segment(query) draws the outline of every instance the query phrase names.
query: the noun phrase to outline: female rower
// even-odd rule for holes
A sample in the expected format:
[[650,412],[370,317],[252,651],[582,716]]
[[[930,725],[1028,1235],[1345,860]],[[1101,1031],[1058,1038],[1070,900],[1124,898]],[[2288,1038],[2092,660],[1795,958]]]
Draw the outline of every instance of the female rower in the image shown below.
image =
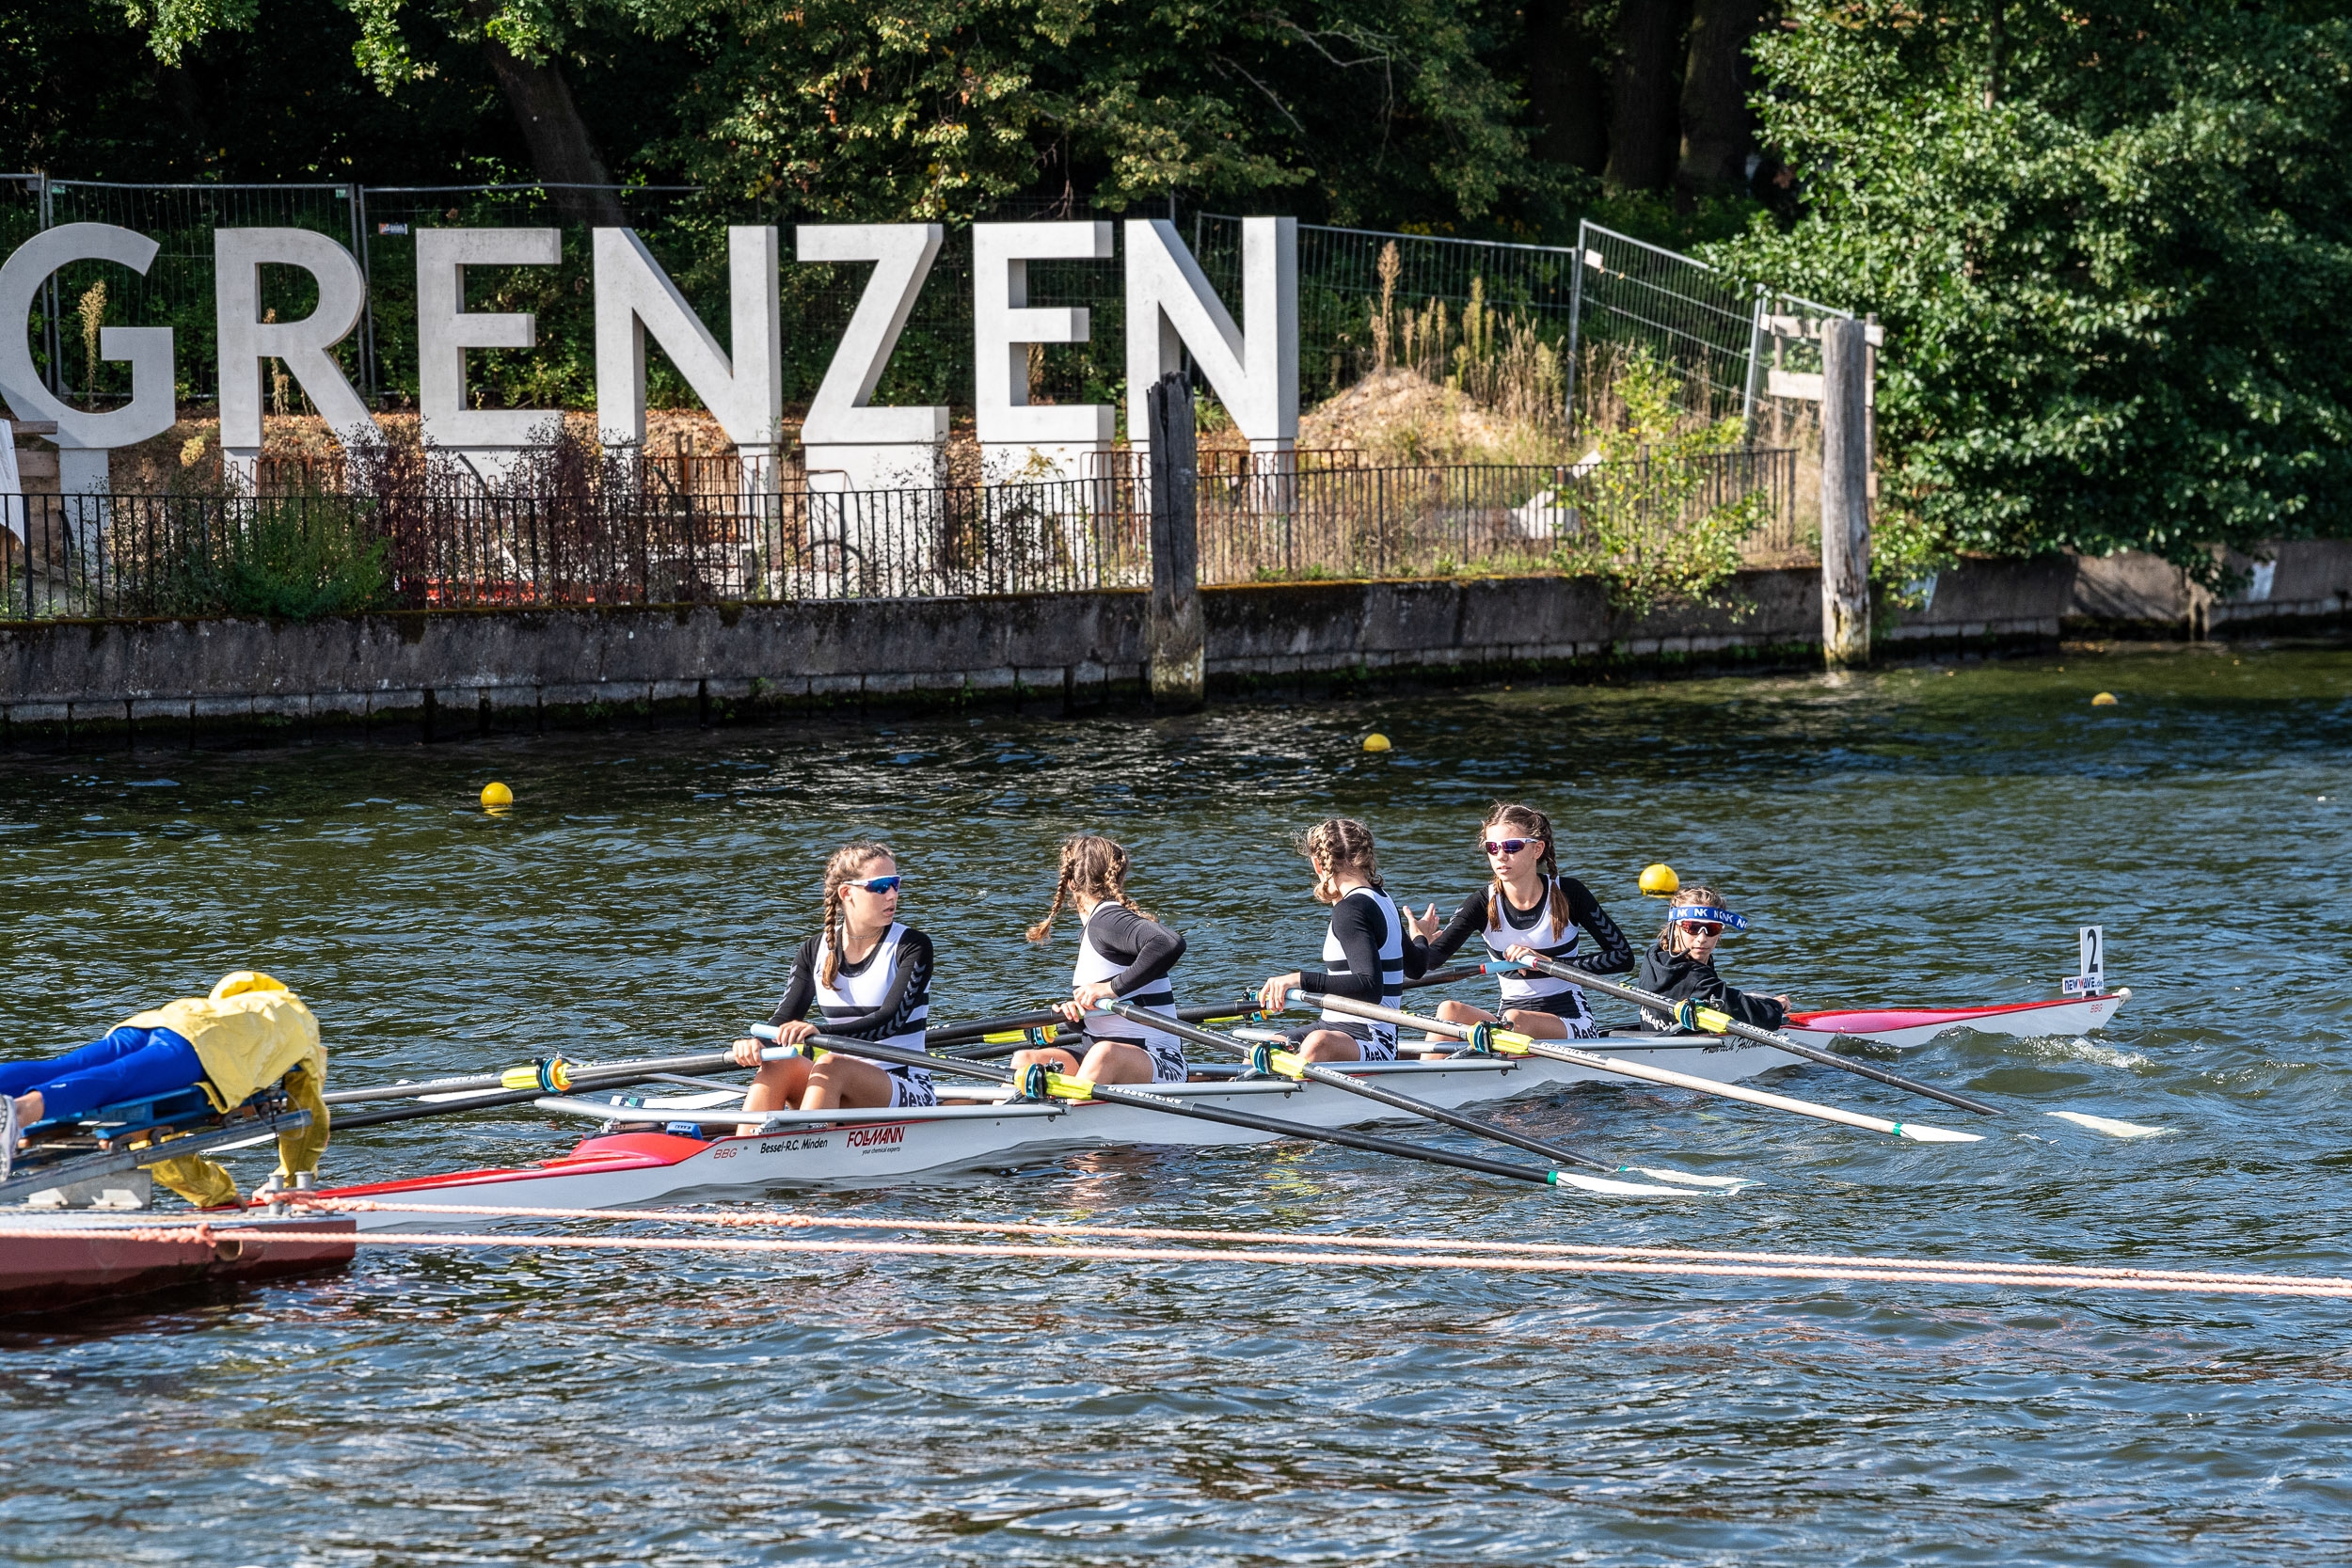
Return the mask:
[[1075,903],[1082,921],[1081,943],[1073,974],[1072,1000],[1059,1006],[1065,1017],[1084,1026],[1085,1056],[1058,1046],[1019,1051],[1010,1061],[1017,1071],[1034,1063],[1095,1083],[1182,1083],[1188,1073],[1182,1041],[1170,1034],[1091,1008],[1100,1001],[1120,1000],[1159,1012],[1171,1012],[1177,1003],[1169,975],[1186,948],[1183,935],[1151,918],[1124,891],[1132,859],[1121,846],[1101,835],[1082,834],[1067,838],[1061,846],[1057,884],[1049,911],[1025,933],[1032,944],[1046,942],[1066,901]]
[[[865,840],[836,848],[825,868],[821,931],[806,939],[797,952],[786,994],[771,1016],[779,1044],[796,1045],[818,1034],[923,1050],[934,951],[929,937],[896,921],[902,879],[888,846]],[[736,1062],[759,1069],[745,1101],[745,1111],[918,1106],[937,1103],[929,1071],[831,1052],[761,1064],[762,1040],[743,1037],[733,1044]],[[822,1024],[807,1020],[813,1005]]]
[[[1788,996],[1745,992],[1726,985],[1711,961],[1723,934],[1745,930],[1747,919],[1725,907],[1721,896],[1706,887],[1681,889],[1659,934],[1658,944],[1643,956],[1637,983],[1641,988],[1676,1002],[1693,1000],[1761,1029],[1780,1029],[1793,1004]],[[1653,1029],[1675,1030],[1676,1022],[1645,1008],[1644,1021]]]
[[[1292,989],[1401,1008],[1404,980],[1423,972],[1422,942],[1409,938],[1405,920],[1380,882],[1374,835],[1359,820],[1330,817],[1302,835],[1296,847],[1315,872],[1314,897],[1333,909],[1323,950],[1327,970],[1299,972],[1268,977],[1259,992],[1261,1006],[1270,1014],[1284,1011]],[[1311,1061],[1388,1061],[1395,1058],[1396,1025],[1357,1019],[1326,1006],[1321,1023],[1290,1027],[1284,1032],[1300,1045],[1299,1054]]]
[[[1490,962],[1545,958],[1598,974],[1619,973],[1633,968],[1634,957],[1628,939],[1583,883],[1558,872],[1554,833],[1547,815],[1524,804],[1497,801],[1482,823],[1482,842],[1492,873],[1488,885],[1471,893],[1440,931],[1434,904],[1415,924],[1418,934],[1428,942],[1427,968],[1436,970],[1474,933],[1482,937]],[[1594,1038],[1599,1031],[1581,987],[1558,978],[1533,972],[1499,976],[1502,1016],[1451,999],[1438,1005],[1438,1017],[1456,1023],[1503,1023],[1521,1034],[1549,1038]],[[1594,951],[1580,953],[1583,933],[1593,937]]]

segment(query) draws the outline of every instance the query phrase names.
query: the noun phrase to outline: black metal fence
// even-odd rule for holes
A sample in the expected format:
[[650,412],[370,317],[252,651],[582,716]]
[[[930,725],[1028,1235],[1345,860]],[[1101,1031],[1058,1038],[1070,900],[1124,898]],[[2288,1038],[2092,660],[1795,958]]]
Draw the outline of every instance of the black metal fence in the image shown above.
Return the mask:
[[[1130,474],[1057,483],[872,492],[680,485],[660,467],[629,470],[626,480],[496,492],[440,483],[359,493],[0,496],[0,619],[250,614],[300,619],[371,610],[843,599],[1146,588],[1150,581],[1148,488]],[[1579,467],[1390,467],[1205,465],[1197,490],[1201,580],[1208,584],[1590,567],[1593,539],[1623,539],[1628,519],[1659,537],[1738,511],[1744,529],[1784,515],[1794,480],[1793,452],[1761,451]]]

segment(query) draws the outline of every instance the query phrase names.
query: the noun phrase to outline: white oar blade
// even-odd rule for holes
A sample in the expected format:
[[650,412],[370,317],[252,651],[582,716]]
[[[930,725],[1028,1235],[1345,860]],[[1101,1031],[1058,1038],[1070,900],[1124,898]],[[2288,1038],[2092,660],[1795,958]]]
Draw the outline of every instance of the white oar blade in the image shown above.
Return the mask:
[[1736,1191],[1756,1183],[1753,1178],[1705,1176],[1655,1167],[1629,1167],[1657,1180],[1700,1187]]
[[1897,1123],[1894,1130],[1901,1137],[1925,1143],[1954,1143],[1982,1141],[1984,1135],[1921,1124]]
[[1552,1178],[1556,1185],[1575,1187],[1591,1193],[1617,1196],[1690,1198],[1707,1195],[1693,1189],[1621,1181],[1564,1171],[1555,1171]]
[[2045,1114],[2112,1137],[2123,1139],[2155,1136],[2169,1132],[2170,1129],[2097,1117],[2079,1112],[2056,1111]]

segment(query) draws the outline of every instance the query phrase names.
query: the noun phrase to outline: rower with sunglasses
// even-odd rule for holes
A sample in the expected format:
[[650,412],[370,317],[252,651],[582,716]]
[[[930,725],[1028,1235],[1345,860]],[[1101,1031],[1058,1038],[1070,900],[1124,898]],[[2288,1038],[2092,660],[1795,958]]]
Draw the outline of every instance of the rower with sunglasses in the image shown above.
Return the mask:
[[[922,1051],[934,953],[930,937],[897,921],[901,878],[888,846],[866,841],[845,845],[833,854],[825,870],[822,928],[798,948],[786,994],[771,1017],[778,1045],[800,1045],[817,1033]],[[761,1064],[762,1040],[747,1037],[735,1041],[733,1054],[739,1065],[759,1069],[743,1107],[748,1111],[924,1106],[938,1102],[930,1072],[920,1069],[828,1052]],[[814,1006],[822,1023],[806,1017]]]
[[[1489,884],[1471,893],[1440,931],[1435,905],[1414,922],[1418,934],[1429,944],[1425,967],[1434,972],[1474,934],[1482,937],[1491,962],[1541,957],[1597,974],[1620,973],[1634,966],[1630,942],[1584,884],[1559,872],[1552,827],[1546,814],[1522,804],[1496,801],[1482,825],[1482,843],[1492,873]],[[1456,1023],[1502,1023],[1523,1034],[1547,1038],[1591,1038],[1600,1032],[1581,987],[1549,975],[1530,973],[1499,975],[1501,1015],[1450,999],[1438,1007],[1438,1017]],[[1583,935],[1592,937],[1594,950],[1581,951]]]
[[[1779,1030],[1793,1004],[1788,996],[1754,993],[1729,987],[1718,974],[1711,960],[1724,933],[1745,931],[1747,919],[1727,908],[1717,894],[1704,886],[1680,890],[1660,932],[1657,945],[1642,956],[1637,984],[1673,1002],[1695,1001],[1761,1029]],[[1676,1031],[1677,1022],[1645,1008],[1644,1022],[1654,1030]]]

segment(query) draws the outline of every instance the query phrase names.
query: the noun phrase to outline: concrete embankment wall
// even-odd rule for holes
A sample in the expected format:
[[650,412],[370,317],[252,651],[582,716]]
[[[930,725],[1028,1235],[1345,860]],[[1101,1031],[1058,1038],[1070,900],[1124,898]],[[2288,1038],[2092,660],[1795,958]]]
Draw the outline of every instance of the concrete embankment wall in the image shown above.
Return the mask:
[[[388,612],[296,625],[238,619],[23,623],[0,626],[0,742],[126,725],[161,742],[179,730],[356,724],[435,736],[530,727],[582,716],[668,713],[713,721],[768,713],[993,700],[1063,711],[1141,691],[1145,676],[1145,595],[1137,591],[1064,594],[748,605]],[[1367,681],[1566,677],[1617,670],[1813,666],[1821,624],[1817,571],[1745,571],[1724,591],[1729,609],[1675,609],[1639,617],[1611,611],[1597,581],[1563,578],[1279,584],[1203,590],[1212,692],[1284,695]],[[2216,601],[2151,558],[1971,562],[1939,576],[1924,608],[1883,616],[1880,634],[1890,654],[2050,645],[2074,623],[2172,634],[2340,628],[2352,603],[2352,544],[2281,546],[2260,597]]]

